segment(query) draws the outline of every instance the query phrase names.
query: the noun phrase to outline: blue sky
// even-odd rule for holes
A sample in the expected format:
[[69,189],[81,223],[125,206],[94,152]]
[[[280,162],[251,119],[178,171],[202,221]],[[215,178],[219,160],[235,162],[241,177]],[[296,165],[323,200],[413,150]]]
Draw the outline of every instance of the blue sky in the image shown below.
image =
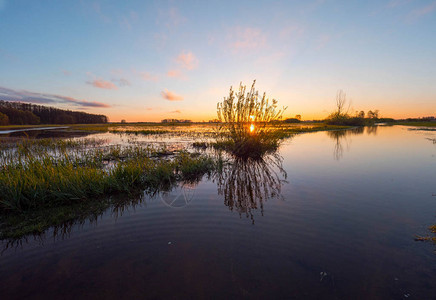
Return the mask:
[[323,118],[333,109],[336,92],[340,89],[344,90],[353,110],[379,109],[382,116],[407,117],[436,115],[436,1],[400,0],[376,1],[239,1],[235,3],[231,1],[74,1],[0,0],[0,99],[30,102],[108,115],[111,121],[158,121],[164,118],[178,118],[198,120],[208,120],[216,117],[216,103],[226,97],[230,86],[238,86],[240,81],[249,86],[255,78],[258,89],[288,108],[284,116],[302,115],[304,119]]

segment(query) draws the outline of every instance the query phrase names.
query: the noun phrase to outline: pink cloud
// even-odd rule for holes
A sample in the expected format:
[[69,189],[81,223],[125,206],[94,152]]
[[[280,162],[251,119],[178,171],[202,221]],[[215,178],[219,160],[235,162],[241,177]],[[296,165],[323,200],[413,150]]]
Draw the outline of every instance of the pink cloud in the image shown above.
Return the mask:
[[198,60],[192,52],[190,52],[184,53],[184,52],[180,54],[179,55],[176,59],[177,62],[184,68],[191,70],[197,67],[198,65]]
[[173,111],[168,112],[170,113],[181,113],[181,111],[179,110],[175,110]]
[[230,48],[235,52],[251,50],[262,48],[266,45],[266,36],[260,29],[248,27],[243,28],[241,27],[236,27],[230,32],[228,37],[230,42]]
[[167,72],[167,76],[170,77],[179,77],[181,74],[182,73],[178,70],[170,70]]
[[87,83],[92,85],[95,87],[105,89],[111,89],[116,90],[117,88],[117,86],[113,83],[109,81],[107,81],[100,79],[96,79],[92,81],[88,81]]
[[184,98],[181,96],[169,91],[166,88],[165,90],[161,92],[162,97],[167,100],[172,101],[182,101]]
[[186,21],[186,18],[182,15],[180,13],[177,8],[173,7],[171,7],[167,10],[163,10],[159,12],[157,23],[165,25],[168,29],[172,30],[170,29],[177,27],[182,24]]
[[166,75],[170,78],[174,78],[183,79],[183,80],[187,79],[186,77],[181,71],[176,69],[171,69],[173,70],[169,70]]
[[139,72],[140,77],[144,80],[147,81],[151,81],[156,82],[158,79],[158,77],[149,73],[150,72]]

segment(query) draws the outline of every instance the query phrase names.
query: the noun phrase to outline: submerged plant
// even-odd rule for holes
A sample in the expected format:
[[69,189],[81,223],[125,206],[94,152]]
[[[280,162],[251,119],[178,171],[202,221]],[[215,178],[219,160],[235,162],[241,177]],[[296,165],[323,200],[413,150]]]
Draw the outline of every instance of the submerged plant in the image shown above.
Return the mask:
[[258,91],[255,88],[255,80],[250,90],[246,92],[246,87],[241,84],[237,92],[230,86],[229,96],[224,98],[224,101],[217,104],[217,113],[220,124],[219,130],[223,140],[219,142],[226,150],[230,150],[235,155],[241,157],[261,157],[264,153],[277,149],[281,137],[283,137],[280,131],[282,114],[286,108],[278,109],[277,104],[277,100],[273,99],[271,101],[267,98],[265,92],[261,98]]

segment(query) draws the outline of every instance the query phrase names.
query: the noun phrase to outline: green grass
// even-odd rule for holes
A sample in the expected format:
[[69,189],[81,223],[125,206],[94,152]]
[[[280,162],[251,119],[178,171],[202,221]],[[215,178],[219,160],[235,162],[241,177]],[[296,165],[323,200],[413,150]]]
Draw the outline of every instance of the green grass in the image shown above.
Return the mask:
[[157,150],[148,148],[130,147],[123,149],[119,147],[113,147],[105,152],[100,149],[87,151],[86,155],[71,155],[66,152],[55,158],[47,154],[43,155],[32,152],[17,154],[3,161],[0,174],[0,238],[16,238],[27,234],[44,232],[49,226],[57,225],[74,220],[85,219],[91,214],[99,213],[116,202],[111,200],[114,195],[129,195],[129,198],[144,192],[153,194],[160,190],[167,190],[179,182],[198,182],[205,174],[209,174],[217,167],[217,162],[208,156],[197,153],[189,153],[184,151],[172,152],[170,156],[163,159],[159,153],[165,152],[164,149]]
[[[163,152],[139,147],[129,147],[125,149],[118,147],[112,147],[105,151],[98,149],[79,154],[64,152],[55,157],[51,155],[32,152],[21,153],[19,151],[13,155],[3,157],[0,176],[0,209],[2,213],[27,211],[34,209],[61,206],[86,201],[91,198],[118,193],[126,193],[134,189],[159,188],[160,185],[201,176],[206,172],[214,167],[213,160],[205,155],[191,154],[184,152],[173,152],[173,157],[166,159],[157,158]],[[112,162],[110,167],[105,167],[108,161]]]

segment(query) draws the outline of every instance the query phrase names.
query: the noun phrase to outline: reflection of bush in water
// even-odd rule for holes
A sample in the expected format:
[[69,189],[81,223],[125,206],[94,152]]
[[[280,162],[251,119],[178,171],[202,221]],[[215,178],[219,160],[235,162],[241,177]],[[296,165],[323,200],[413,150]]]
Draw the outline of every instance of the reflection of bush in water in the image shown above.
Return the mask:
[[224,203],[231,210],[235,209],[240,214],[244,213],[254,221],[253,217],[252,210],[260,208],[263,216],[263,203],[269,198],[281,198],[281,186],[287,176],[286,172],[282,166],[282,158],[277,154],[267,156],[262,159],[248,159],[236,158],[222,168],[221,172],[217,172],[217,177],[218,193],[224,196]]
[[367,126],[366,129],[366,133],[369,135],[374,134],[372,135],[377,135],[378,126]]
[[357,127],[355,128],[343,130],[340,130],[326,131],[327,135],[331,138],[337,140],[344,137],[354,135],[359,135],[364,133],[365,127]]
[[[334,151],[333,153],[336,160],[338,160],[342,158],[343,154],[343,146],[342,141],[344,141],[348,144],[347,137],[353,135],[360,135],[364,133],[365,127],[359,127],[351,129],[343,130],[326,131],[327,136],[336,141]],[[377,128],[376,130],[376,125],[371,127],[375,127],[375,129],[371,129],[371,133],[368,128],[366,133],[371,134],[376,134]]]

